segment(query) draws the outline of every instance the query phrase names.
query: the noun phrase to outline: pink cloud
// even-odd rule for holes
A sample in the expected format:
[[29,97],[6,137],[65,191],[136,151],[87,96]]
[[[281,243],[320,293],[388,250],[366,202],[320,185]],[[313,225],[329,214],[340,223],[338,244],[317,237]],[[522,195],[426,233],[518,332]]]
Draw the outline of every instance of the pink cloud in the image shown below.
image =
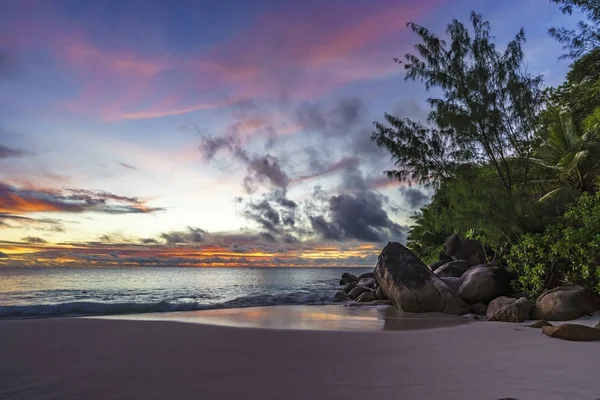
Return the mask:
[[314,3],[300,10],[285,10],[265,15],[255,21],[250,28],[216,44],[209,50],[183,55],[151,53],[139,49],[124,36],[122,48],[104,47],[91,40],[85,25],[57,19],[51,25],[25,19],[18,22],[17,28],[30,27],[29,35],[16,41],[19,47],[47,44],[69,78],[75,80],[80,89],[76,97],[61,106],[66,110],[110,121],[155,118],[229,106],[246,98],[268,102],[304,100],[322,97],[355,82],[387,77],[402,72],[391,60],[403,51],[402,36],[407,33],[405,23],[418,17],[445,0],[414,1],[404,4],[374,1],[337,7]]

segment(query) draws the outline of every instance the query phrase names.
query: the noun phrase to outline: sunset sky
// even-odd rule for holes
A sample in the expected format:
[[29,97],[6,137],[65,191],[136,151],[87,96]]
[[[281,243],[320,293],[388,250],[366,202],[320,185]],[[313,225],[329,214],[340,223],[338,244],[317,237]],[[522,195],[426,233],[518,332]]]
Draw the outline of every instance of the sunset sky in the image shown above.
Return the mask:
[[430,192],[417,187],[403,187],[382,175],[391,166],[389,155],[370,141],[373,120],[382,120],[384,111],[425,122],[427,94],[420,83],[404,82],[403,69],[392,60],[409,52],[418,39],[405,27],[412,20],[442,35],[446,24],[454,17],[467,22],[471,9],[484,14],[502,45],[524,25],[528,39],[526,50],[530,72],[544,75],[548,86],[562,82],[569,63],[558,59],[562,49],[547,33],[549,26],[571,26],[577,18],[567,18],[547,0],[205,0],[0,0],[0,265],[47,265],[334,266],[373,265],[383,242],[404,241],[411,215],[429,200]]

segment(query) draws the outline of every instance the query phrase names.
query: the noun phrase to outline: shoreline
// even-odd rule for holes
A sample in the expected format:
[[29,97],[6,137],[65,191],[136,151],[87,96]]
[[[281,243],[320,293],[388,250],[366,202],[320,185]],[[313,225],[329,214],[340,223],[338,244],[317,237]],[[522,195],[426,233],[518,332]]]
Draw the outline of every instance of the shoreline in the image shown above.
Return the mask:
[[196,398],[219,399],[363,399],[367,396],[415,399],[473,400],[511,398],[522,399],[592,399],[600,397],[600,385],[597,380],[600,358],[591,356],[600,350],[600,342],[569,342],[548,337],[539,330],[516,324],[480,321],[443,328],[391,331],[347,331],[237,328],[206,324],[95,318],[58,318],[0,321],[0,360],[0,398],[36,400],[53,396],[63,399],[93,399],[122,398],[129,399]]

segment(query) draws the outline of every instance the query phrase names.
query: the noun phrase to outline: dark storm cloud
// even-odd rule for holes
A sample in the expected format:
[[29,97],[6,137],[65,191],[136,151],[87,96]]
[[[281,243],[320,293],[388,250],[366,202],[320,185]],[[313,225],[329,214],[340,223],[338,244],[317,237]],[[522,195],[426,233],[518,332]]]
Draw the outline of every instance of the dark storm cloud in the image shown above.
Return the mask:
[[336,224],[332,222],[328,222],[323,216],[319,215],[314,217],[313,216],[309,217],[311,225],[315,232],[317,233],[325,239],[338,241],[343,240],[344,234],[340,228]]
[[212,137],[204,136],[201,144],[199,148],[204,158],[209,161],[213,159],[216,154],[221,150],[227,150],[232,153],[235,153],[240,146],[238,138],[234,134],[229,134],[224,136],[218,137]]
[[261,238],[262,238],[268,242],[276,242],[277,240],[271,233],[267,232],[261,232],[260,234]]
[[48,242],[44,239],[39,237],[31,236],[26,236],[28,237],[23,237],[21,240],[28,243],[35,244],[43,244]]
[[269,155],[248,158],[247,170],[247,174],[243,181],[244,187],[247,193],[253,193],[258,185],[261,184],[270,183],[272,187],[278,188],[286,191],[289,183],[289,177],[282,169],[277,157]]
[[163,208],[157,208],[147,207],[144,202],[135,197],[128,197],[116,195],[105,191],[94,191],[79,189],[51,190],[35,189],[23,189],[0,182],[0,209],[4,210],[9,213],[19,214],[31,212],[66,212],[70,213],[93,212],[112,214],[123,214],[152,213],[165,210]]
[[297,203],[292,200],[288,199],[283,192],[279,191],[277,191],[272,195],[272,199],[277,203],[287,209],[288,209],[292,210],[297,208]]
[[119,162],[119,165],[127,169],[133,170],[137,170],[137,167],[134,166],[123,162]]
[[5,159],[10,158],[19,157],[23,156],[27,154],[26,152],[21,150],[12,148],[5,145],[0,144],[0,159]]
[[415,209],[419,208],[427,203],[430,199],[430,195],[418,189],[414,188],[403,188],[399,190],[401,191],[403,197],[411,208]]
[[296,244],[300,243],[300,240],[291,234],[289,233],[285,233],[282,238],[283,242],[289,244]]
[[159,242],[155,239],[151,238],[143,238],[139,240],[141,241],[140,242],[147,245],[153,244],[157,244]]
[[245,190],[248,194],[252,193],[257,190],[258,186],[268,184],[272,187],[287,190],[289,179],[287,173],[283,170],[278,157],[270,154],[262,155],[255,155],[249,154],[247,150],[242,148],[241,141],[239,138],[239,124],[236,124],[221,136],[212,137],[203,132],[199,132],[202,139],[199,149],[207,161],[211,161],[215,157],[216,153],[222,150],[226,151],[236,159],[247,167],[247,173],[242,182]]
[[208,232],[202,229],[193,227],[187,227],[187,231],[182,231],[166,232],[161,234],[160,237],[165,240],[167,244],[177,244],[196,243],[200,243],[205,241],[206,236]]
[[315,231],[325,238],[338,241],[352,239],[368,242],[381,242],[393,240],[403,240],[405,233],[405,228],[391,221],[383,207],[383,200],[381,195],[371,191],[364,191],[353,195],[343,194],[331,197],[329,201],[329,220],[322,216],[310,217],[311,225]]
[[263,228],[272,232],[276,232],[281,222],[281,220],[279,212],[273,208],[267,200],[256,203],[248,203],[244,212],[245,217],[259,224]]

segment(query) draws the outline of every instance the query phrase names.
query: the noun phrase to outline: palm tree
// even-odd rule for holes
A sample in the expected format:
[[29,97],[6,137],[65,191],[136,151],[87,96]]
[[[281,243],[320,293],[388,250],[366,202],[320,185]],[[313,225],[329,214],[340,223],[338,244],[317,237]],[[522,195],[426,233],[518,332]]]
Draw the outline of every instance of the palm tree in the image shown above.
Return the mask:
[[543,201],[562,196],[571,196],[585,192],[594,193],[598,188],[600,181],[600,137],[594,129],[582,134],[570,116],[557,110],[550,111],[550,122],[548,126],[545,139],[531,160],[536,167],[538,179],[532,179],[528,184],[545,192],[539,200]]

